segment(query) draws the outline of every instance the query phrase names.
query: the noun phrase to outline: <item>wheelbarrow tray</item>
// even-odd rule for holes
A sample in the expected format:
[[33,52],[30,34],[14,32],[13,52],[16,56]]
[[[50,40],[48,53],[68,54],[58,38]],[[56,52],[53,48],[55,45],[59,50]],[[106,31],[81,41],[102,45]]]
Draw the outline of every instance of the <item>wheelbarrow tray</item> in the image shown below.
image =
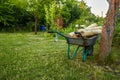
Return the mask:
[[97,40],[99,35],[95,35],[93,36],[88,38],[84,38],[84,40],[82,37],[74,38],[71,37],[67,37],[67,43],[70,44],[84,46],[90,46],[95,44]]

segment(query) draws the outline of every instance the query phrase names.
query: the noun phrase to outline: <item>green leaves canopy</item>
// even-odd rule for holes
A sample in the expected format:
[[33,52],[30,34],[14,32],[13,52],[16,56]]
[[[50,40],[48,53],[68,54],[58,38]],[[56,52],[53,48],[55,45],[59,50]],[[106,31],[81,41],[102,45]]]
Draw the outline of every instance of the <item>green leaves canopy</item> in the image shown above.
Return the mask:
[[[79,2],[76,0],[0,0],[0,31],[3,30],[10,30],[12,31],[18,29],[24,30],[25,29],[33,28],[33,26],[28,26],[29,23],[32,24],[34,23],[34,17],[36,16],[38,19],[38,23],[39,25],[46,24],[46,23],[53,27],[54,29],[57,24],[55,24],[54,20],[60,17],[62,17],[64,25],[63,26],[65,27],[72,23],[73,22],[77,21],[75,20],[80,20],[80,23],[82,20],[82,22],[86,20],[91,20],[91,14],[89,6],[88,8],[85,2],[84,4],[84,1]],[[95,19],[94,17],[93,19]]]

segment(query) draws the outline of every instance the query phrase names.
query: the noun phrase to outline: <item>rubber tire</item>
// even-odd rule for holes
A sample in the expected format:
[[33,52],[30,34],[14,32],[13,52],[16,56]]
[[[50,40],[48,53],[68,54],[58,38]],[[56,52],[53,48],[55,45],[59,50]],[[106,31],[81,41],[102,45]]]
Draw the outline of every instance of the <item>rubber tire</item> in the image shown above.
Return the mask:
[[[82,51],[82,61],[84,62],[85,61],[87,56],[89,56],[93,54],[93,48],[94,50],[93,46],[86,46],[88,47],[84,47]],[[85,50],[85,48],[86,48],[86,49]]]
[[91,56],[93,54],[93,50],[94,50],[93,46],[88,46],[87,49],[87,56]]

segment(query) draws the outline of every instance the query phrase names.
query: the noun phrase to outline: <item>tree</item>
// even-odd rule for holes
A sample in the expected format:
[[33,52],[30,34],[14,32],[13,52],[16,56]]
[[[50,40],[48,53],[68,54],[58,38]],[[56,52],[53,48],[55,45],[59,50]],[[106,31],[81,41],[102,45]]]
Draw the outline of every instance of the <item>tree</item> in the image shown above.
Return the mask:
[[61,12],[62,17],[64,22],[64,26],[67,26],[71,23],[77,19],[79,19],[80,16],[82,12],[78,4],[78,1],[76,0],[67,0],[63,2],[63,4]]
[[110,54],[112,42],[113,36],[115,29],[116,24],[115,26],[115,24],[117,19],[118,9],[119,9],[120,1],[118,0],[107,0],[109,4],[109,9],[107,13],[107,15],[105,19],[104,25],[102,29],[101,40],[100,44],[100,48],[99,61],[103,61],[103,60],[106,56]]
[[[48,5],[45,5],[45,12],[46,24],[49,25],[50,25],[50,29],[57,29],[58,28],[58,24],[55,22],[55,18],[56,20],[60,15],[59,7],[57,7],[57,5],[56,1],[52,1],[54,2],[50,2],[52,3]],[[48,30],[48,25],[47,28]]]
[[16,0],[18,1],[14,0],[4,0],[0,2],[1,6],[0,4],[0,23],[1,27],[0,25],[0,31],[6,31],[13,32],[21,30],[28,30],[26,29],[30,30],[30,28],[25,26],[27,25],[27,24],[31,19],[32,21],[31,17],[32,17],[30,13],[30,12],[27,11],[28,3],[28,1],[26,0]]
[[29,1],[29,5],[28,10],[29,10],[33,13],[35,21],[35,26],[34,29],[36,35],[37,33],[37,26],[39,22],[42,23],[44,23],[45,18],[45,14],[44,5],[47,5],[51,3],[51,0],[27,0]]
[[[28,10],[32,12],[35,20],[35,24],[34,27],[35,25],[34,30],[35,34],[37,34],[37,27],[38,21],[39,9],[39,4],[38,0],[32,0],[28,0],[29,5]],[[40,1],[42,0],[39,0]]]
[[13,25],[17,23],[17,22],[14,16],[14,12],[15,13],[13,9],[15,7],[14,4],[12,4],[7,0],[1,4],[0,7],[0,24],[1,26],[0,27],[2,31],[8,31],[10,28],[12,30],[13,29],[15,25]]

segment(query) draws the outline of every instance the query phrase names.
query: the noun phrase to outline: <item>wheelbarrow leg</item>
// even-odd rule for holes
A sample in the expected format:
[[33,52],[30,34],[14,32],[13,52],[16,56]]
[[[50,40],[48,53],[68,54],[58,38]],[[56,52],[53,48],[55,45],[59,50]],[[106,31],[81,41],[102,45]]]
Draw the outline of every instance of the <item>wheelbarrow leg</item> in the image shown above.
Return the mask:
[[80,46],[78,44],[78,46],[74,51],[72,55],[70,57],[70,44],[68,44],[68,56],[67,54],[68,59],[69,59],[73,60],[76,56],[78,50]]
[[88,48],[84,47],[82,53],[82,61],[84,62],[86,59],[87,53],[87,49]]
[[89,56],[93,54],[94,47],[93,46],[92,44],[92,46],[88,46],[87,49],[87,56]]

